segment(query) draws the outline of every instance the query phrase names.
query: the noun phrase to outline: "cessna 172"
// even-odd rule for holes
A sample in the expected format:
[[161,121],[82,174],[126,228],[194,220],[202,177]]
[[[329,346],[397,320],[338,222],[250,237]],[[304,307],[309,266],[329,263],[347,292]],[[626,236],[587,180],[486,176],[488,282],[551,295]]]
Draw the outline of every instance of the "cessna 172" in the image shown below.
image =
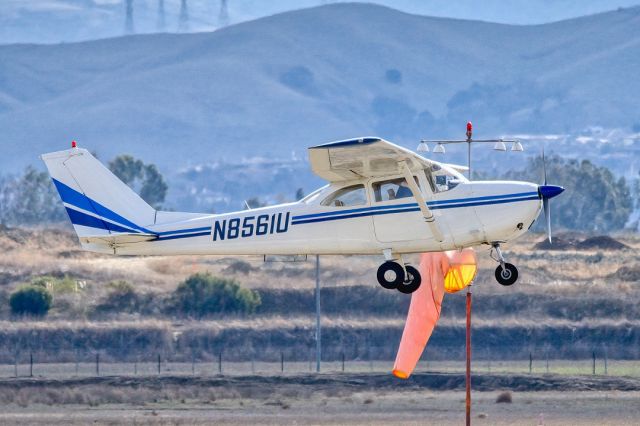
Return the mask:
[[503,285],[511,285],[518,279],[518,272],[515,266],[505,261],[499,246],[525,233],[536,219],[546,201],[562,192],[562,187],[514,181],[469,181],[460,172],[465,167],[448,165],[425,158],[409,150],[376,137],[363,138],[333,142],[309,148],[309,158],[312,171],[330,183],[296,202],[223,214],[204,214],[158,211],[149,205],[86,150],[77,147],[74,141],[71,149],[42,155],[83,248],[90,251],[120,255],[249,255],[382,254],[385,260],[377,271],[378,282],[385,288],[411,294],[420,286],[421,278],[417,269],[403,262],[402,256],[411,253],[443,251],[485,244],[490,245],[497,256],[496,280]]

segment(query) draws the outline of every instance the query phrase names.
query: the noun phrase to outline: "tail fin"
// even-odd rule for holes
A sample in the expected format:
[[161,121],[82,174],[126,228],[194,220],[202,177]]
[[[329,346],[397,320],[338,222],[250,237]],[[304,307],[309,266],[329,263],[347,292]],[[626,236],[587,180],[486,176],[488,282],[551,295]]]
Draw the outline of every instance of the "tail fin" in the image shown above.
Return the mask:
[[84,237],[108,236],[115,234],[150,234],[153,233],[143,227],[155,223],[156,211],[85,149],[74,148],[67,150],[45,154],[41,157],[45,163],[62,200],[76,232],[82,243]]

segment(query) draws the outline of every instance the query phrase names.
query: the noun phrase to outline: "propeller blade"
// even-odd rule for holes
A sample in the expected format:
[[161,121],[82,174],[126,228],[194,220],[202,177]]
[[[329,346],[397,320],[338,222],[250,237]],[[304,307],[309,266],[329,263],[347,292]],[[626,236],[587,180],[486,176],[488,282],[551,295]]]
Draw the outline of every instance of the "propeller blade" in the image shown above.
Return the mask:
[[545,197],[543,199],[543,206],[546,224],[547,233],[549,242],[550,244],[552,243],[551,226],[551,216],[549,199]]
[[544,181],[543,185],[547,185],[547,179],[546,164],[544,150],[544,144],[542,147],[542,157],[543,169]]

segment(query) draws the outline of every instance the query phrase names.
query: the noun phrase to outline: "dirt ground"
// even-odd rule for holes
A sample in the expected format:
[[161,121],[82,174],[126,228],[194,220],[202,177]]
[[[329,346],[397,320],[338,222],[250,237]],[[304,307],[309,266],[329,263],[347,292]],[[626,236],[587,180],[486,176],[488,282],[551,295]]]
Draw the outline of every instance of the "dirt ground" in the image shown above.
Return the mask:
[[[4,407],[0,424],[21,425],[33,424],[46,425],[127,424],[146,425],[202,425],[206,424],[229,425],[251,424],[256,425],[323,425],[330,424],[353,425],[387,425],[391,424],[414,425],[459,425],[464,423],[464,402],[462,392],[430,392],[402,392],[390,394],[369,393],[355,394],[347,398],[338,397],[306,400],[288,399],[283,401],[267,402],[249,400],[241,401],[227,401],[210,405],[188,403],[180,404],[150,404],[146,406],[110,405],[95,407],[78,406],[52,407],[48,406]],[[636,425],[640,414],[640,393],[590,392],[549,392],[537,393],[527,392],[515,394],[512,404],[496,403],[496,392],[475,392],[472,410],[472,425]]]
[[[237,425],[244,424],[273,425],[287,424],[306,425],[345,424],[350,425],[415,424],[458,425],[464,423],[464,395],[462,375],[433,373],[414,376],[413,380],[401,382],[387,375],[322,374],[318,375],[221,377],[204,379],[177,377],[154,378],[110,377],[95,379],[43,380],[0,380],[1,415],[0,424],[40,424],[55,425],[108,424],[198,425],[209,424]],[[602,378],[586,376],[524,375],[515,376],[482,374],[476,376],[473,395],[472,424],[482,425],[634,425],[640,417],[640,380],[627,378]],[[55,399],[56,392],[64,392],[68,396],[73,390],[93,399],[83,403]],[[512,403],[496,403],[497,396],[509,391]],[[7,403],[7,394],[10,390],[17,400]]]

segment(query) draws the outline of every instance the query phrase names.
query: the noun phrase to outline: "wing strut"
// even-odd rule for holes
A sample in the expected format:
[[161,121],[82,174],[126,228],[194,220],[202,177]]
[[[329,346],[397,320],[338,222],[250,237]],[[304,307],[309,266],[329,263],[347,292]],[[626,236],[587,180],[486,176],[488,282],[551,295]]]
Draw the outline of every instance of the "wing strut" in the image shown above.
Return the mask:
[[436,222],[433,214],[428,207],[426,201],[422,195],[413,177],[411,170],[407,164],[406,160],[403,160],[398,163],[400,163],[405,179],[415,199],[416,200],[426,222],[435,238],[438,242],[442,242],[444,239],[443,235]]

